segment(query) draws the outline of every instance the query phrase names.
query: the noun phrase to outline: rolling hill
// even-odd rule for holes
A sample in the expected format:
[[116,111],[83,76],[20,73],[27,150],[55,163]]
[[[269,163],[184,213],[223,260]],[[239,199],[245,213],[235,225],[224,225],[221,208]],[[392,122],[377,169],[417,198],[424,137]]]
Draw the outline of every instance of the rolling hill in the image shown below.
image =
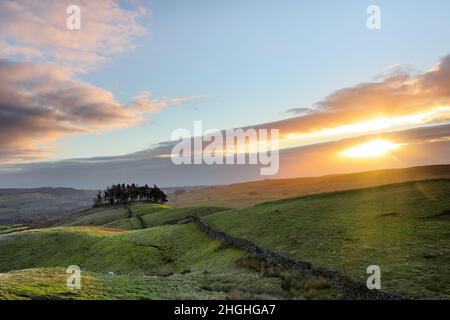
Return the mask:
[[[62,227],[29,231],[0,236],[0,255],[4,258],[0,263],[0,291],[0,298],[19,299],[182,299],[223,299],[228,297],[259,298],[286,298],[293,294],[299,297],[317,298],[322,297],[331,298],[340,296],[336,290],[312,278],[303,277],[298,281],[303,285],[293,293],[282,289],[283,282],[292,281],[292,277],[287,278],[286,274],[272,272],[265,277],[237,262],[248,255],[239,249],[223,247],[221,242],[210,238],[193,223],[156,227],[148,229],[128,232],[98,227]],[[66,280],[65,267],[74,264],[80,266],[83,271],[82,289],[77,292],[64,286]]]
[[245,208],[216,213],[202,218],[206,223],[212,227],[238,237],[250,240],[276,252],[294,259],[308,261],[315,265],[340,270],[361,280],[366,279],[366,268],[370,265],[379,265],[382,271],[382,288],[400,292],[412,297],[450,298],[450,271],[448,267],[450,263],[450,180],[429,180],[424,181],[401,183],[369,188],[320,194],[265,203]]
[[399,169],[391,169],[371,171],[348,174],[339,174],[316,177],[285,179],[273,179],[228,185],[224,186],[213,186],[192,190],[186,189],[185,193],[183,188],[172,191],[169,195],[169,204],[175,207],[210,206],[218,206],[240,208],[263,202],[289,198],[318,193],[369,187],[395,183],[428,179],[446,178],[450,178],[450,165],[434,165]]
[[[366,269],[370,265],[380,265],[382,289],[413,298],[450,299],[449,272],[450,258],[450,179],[432,179],[388,184],[379,186],[320,193],[265,202],[242,208],[219,207],[201,206],[182,208],[151,204],[134,204],[127,207],[115,206],[87,210],[59,220],[47,228],[24,230],[17,226],[3,227],[0,232],[0,298],[23,299],[47,298],[56,299],[215,299],[219,298],[242,299],[330,299],[355,298],[330,278],[319,276],[313,270],[336,270],[362,283],[367,279]],[[64,286],[66,266],[79,265],[83,271],[86,286],[80,291],[73,291]],[[404,179],[407,175],[413,180],[417,180],[419,168],[408,171],[392,171],[389,178]],[[446,167],[421,170],[421,175],[443,173]],[[324,177],[326,188],[331,187],[331,181],[340,182],[338,178]],[[312,269],[291,267],[291,261],[302,266],[312,264]],[[375,181],[375,172],[355,175],[372,177],[371,182]],[[379,178],[378,182],[385,182],[387,178]],[[273,261],[288,261],[287,265]]]

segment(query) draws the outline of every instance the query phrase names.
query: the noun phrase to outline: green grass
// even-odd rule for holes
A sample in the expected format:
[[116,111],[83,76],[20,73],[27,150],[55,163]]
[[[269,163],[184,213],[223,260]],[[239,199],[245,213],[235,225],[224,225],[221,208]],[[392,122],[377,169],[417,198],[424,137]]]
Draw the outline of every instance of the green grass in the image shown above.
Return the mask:
[[81,299],[86,300],[113,299],[225,299],[229,297],[235,292],[242,292],[254,298],[264,298],[278,299],[283,298],[285,294],[281,287],[281,279],[273,278],[261,278],[258,274],[250,273],[229,274],[225,273],[217,274],[200,274],[196,273],[182,274],[176,274],[164,277],[152,276],[139,276],[117,275],[111,276],[97,273],[81,271],[81,290],[69,289],[66,285],[67,276],[65,268],[36,268],[0,274],[0,300],[6,299],[10,300],[37,299]]
[[372,187],[403,182],[431,179],[450,178],[450,165],[433,165],[416,167],[368,171],[346,174],[333,174],[324,176],[282,179],[269,179],[226,185],[222,185],[199,188],[177,188],[177,192],[168,193],[168,204],[177,207],[221,206],[235,208],[244,208],[264,202],[328,192]]
[[66,274],[64,268],[40,268],[36,269],[29,269],[0,274],[0,300],[59,299],[79,299],[92,300],[105,299],[109,298],[107,293],[101,281],[89,273],[84,273],[82,279],[82,290],[69,289],[66,284],[68,274]]
[[22,227],[22,225],[18,224],[13,224],[15,225],[0,226],[0,232],[3,231],[5,231],[9,229],[14,228]]
[[106,273],[110,271],[127,274],[148,274],[164,272],[181,272],[189,268],[201,272],[211,270],[233,270],[235,260],[241,257],[243,253],[234,249],[217,250],[221,242],[209,238],[206,234],[202,233],[194,224],[167,226],[129,232],[122,232],[96,227],[67,227],[37,230],[0,236],[0,271],[4,272],[8,271],[40,267],[47,267],[68,266],[74,264],[93,272],[102,272]]
[[432,181],[413,182],[363,189],[315,195],[266,203],[247,208],[208,215],[202,219],[214,228],[255,242],[263,246],[287,256],[312,262],[315,266],[323,266],[341,270],[363,281],[367,278],[366,269],[369,265],[379,265],[382,272],[382,288],[401,292],[414,297],[439,298],[450,298],[450,287],[448,281],[450,277],[450,221],[447,216],[433,217],[450,209],[450,180],[436,180]]
[[[130,205],[131,210],[135,216],[129,219],[129,213],[127,208],[123,206],[107,206],[98,208],[94,208],[71,216],[61,220],[54,224],[55,227],[66,226],[102,226],[116,229],[127,230],[137,230],[142,229],[142,225],[136,216],[150,214],[161,213],[171,208],[165,205],[145,203]],[[0,235],[2,232],[0,228]]]
[[0,236],[0,255],[2,258],[0,261],[0,270],[1,272],[31,268],[51,266],[68,266],[72,264],[78,264],[82,263],[92,246],[96,243],[117,233],[112,231],[95,227],[72,227],[68,228],[57,228],[26,231]]
[[[0,295],[0,299],[33,299],[37,298],[62,299],[208,299],[230,298],[235,299],[276,298],[340,298],[339,293],[328,287],[325,280],[304,278],[265,266],[238,249],[224,248],[222,242],[210,238],[194,224],[161,225],[165,222],[189,215],[197,215],[213,228],[249,240],[288,257],[311,262],[315,265],[340,270],[365,282],[367,266],[375,264],[381,267],[381,283],[383,289],[395,291],[417,298],[449,298],[450,260],[450,180],[432,180],[397,184],[371,188],[320,194],[265,203],[246,208],[229,210],[218,207],[206,207],[174,209],[164,205],[136,204],[131,206],[135,215],[140,215],[151,228],[143,229],[137,217],[128,218],[128,210],[123,207],[107,207],[89,210],[59,222],[59,227],[1,234],[15,228],[0,227]],[[73,264],[80,266],[87,277],[84,292],[73,292],[65,287],[65,268]],[[106,275],[110,271],[116,274],[112,277]]]
[[[197,225],[190,223],[186,224],[155,227],[149,229],[126,232],[99,227],[65,227],[28,231],[0,236],[0,299],[223,299],[227,298],[258,299],[278,299],[291,297],[283,287],[283,278],[279,275],[263,275],[237,263],[248,254],[235,248],[225,248],[221,242],[210,238],[198,229]],[[82,269],[82,291],[67,289],[65,267],[75,264]],[[325,297],[334,298],[339,294],[335,291],[324,290]],[[299,292],[295,298],[315,298],[304,296]],[[107,275],[110,271],[115,272],[114,276]]]
[[[167,221],[190,215],[203,216],[221,211],[227,210],[227,208],[219,207],[206,207],[190,208],[174,209],[166,205],[145,203],[135,204],[129,206],[132,211],[134,216],[129,219],[129,213],[127,208],[122,206],[110,206],[92,209],[73,215],[54,224],[54,226],[101,226],[124,230],[138,230],[143,228],[137,216],[141,216],[148,226],[157,226]],[[7,230],[3,231],[0,227],[0,233],[10,233]]]
[[141,204],[136,204],[129,206],[133,213],[137,215],[145,215],[150,214],[164,210],[167,210],[171,208],[170,206],[159,204],[153,204],[143,203]]
[[131,230],[137,230],[142,229],[142,226],[140,220],[136,217],[131,217],[133,218],[128,218],[117,220],[114,221],[103,225],[105,227],[114,228],[112,229]]
[[156,212],[142,216],[143,219],[148,226],[159,226],[165,222],[175,220],[183,217],[190,216],[196,216],[201,217],[222,211],[229,210],[228,208],[220,207],[194,207],[190,208],[186,208],[170,209]]
[[55,224],[55,226],[98,226],[110,223],[114,221],[123,219],[128,218],[128,211],[125,207],[121,206],[106,206],[108,207],[95,208],[73,215],[60,221]]

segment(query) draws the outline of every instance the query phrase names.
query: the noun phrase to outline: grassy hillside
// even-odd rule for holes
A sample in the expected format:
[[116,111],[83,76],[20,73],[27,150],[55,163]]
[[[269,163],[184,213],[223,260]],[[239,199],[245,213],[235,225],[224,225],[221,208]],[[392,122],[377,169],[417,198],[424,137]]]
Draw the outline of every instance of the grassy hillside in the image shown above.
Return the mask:
[[[39,298],[102,299],[124,299],[271,298],[342,298],[341,293],[330,287],[325,279],[317,279],[296,275],[258,261],[239,249],[225,247],[222,242],[208,237],[195,223],[163,225],[168,221],[188,216],[197,216],[214,229],[245,239],[290,258],[311,262],[315,265],[339,270],[363,281],[367,279],[366,268],[370,265],[380,265],[382,288],[418,298],[450,298],[450,269],[450,180],[441,179],[400,183],[368,188],[324,193],[268,202],[240,209],[212,207],[172,208],[166,205],[140,204],[130,205],[131,212],[125,207],[106,207],[88,210],[59,221],[53,228],[25,230],[20,226],[0,227],[0,298],[29,299]],[[65,288],[65,268],[71,264],[79,265],[86,276],[86,285],[80,293]],[[111,271],[115,276],[106,275]],[[142,221],[148,228],[144,230]]]
[[131,274],[135,273],[180,272],[188,268],[194,270],[203,271],[215,265],[219,268],[233,269],[233,264],[229,262],[242,256],[231,249],[216,251],[219,242],[213,240],[198,230],[196,226],[192,224],[159,227],[131,232],[123,232],[118,230],[95,227],[81,227],[57,228],[29,231],[6,235],[0,237],[0,255],[4,258],[0,262],[0,272],[39,267],[46,267],[67,266],[73,264],[81,266],[90,271],[99,272],[115,272]]
[[[203,216],[221,211],[227,210],[230,208],[215,207],[172,208],[166,205],[152,204],[144,203],[146,204],[136,204],[130,205],[131,215],[127,208],[122,206],[97,208],[91,209],[62,220],[55,224],[55,226],[101,226],[109,228],[125,230],[135,230],[144,229],[144,224],[146,227],[159,226],[165,222],[188,216]],[[0,228],[0,233],[2,232]]]
[[230,208],[218,207],[193,207],[191,208],[180,208],[176,209],[176,208],[160,211],[142,216],[143,219],[148,226],[158,226],[166,222],[178,219],[184,217],[189,216],[193,216],[202,217],[211,214],[227,210]]
[[90,209],[70,216],[52,224],[54,226],[103,226],[109,228],[128,230],[133,230],[144,229],[138,216],[149,215],[164,211],[172,208],[166,205],[143,203],[141,204],[133,204],[128,207],[131,209],[131,218],[130,216],[130,212],[126,206],[109,206]]
[[67,276],[65,268],[55,267],[57,268],[39,268],[16,271],[0,274],[0,300],[5,299],[21,300],[26,299],[87,299],[91,300],[110,299],[190,299],[224,299],[237,297],[270,299],[287,297],[281,287],[281,280],[277,278],[261,277],[255,273],[234,273],[230,274],[224,273],[218,274],[214,273],[196,274],[192,273],[184,274],[176,274],[169,276],[154,276],[118,275],[110,276],[99,273],[83,271],[82,275],[81,290],[72,290],[67,288],[66,283]]
[[[164,226],[130,232],[126,232],[97,227],[67,227],[28,231],[0,236],[0,254],[3,258],[0,262],[0,299],[36,299],[41,298],[62,299],[186,299],[263,298],[335,298],[340,295],[336,290],[323,285],[327,281],[304,278],[295,281],[301,285],[293,291],[293,277],[281,272],[272,272],[262,277],[262,273],[253,271],[238,262],[247,256],[241,250],[223,247],[220,241],[212,239],[198,229],[197,225],[191,224]],[[65,285],[66,277],[65,268],[71,264],[79,265],[82,269],[82,291],[69,290]],[[116,272],[113,276],[106,275],[109,271]]]
[[143,229],[143,227],[141,221],[137,218],[139,217],[134,217],[130,218],[127,218],[113,221],[102,225],[104,227],[123,230],[136,230]]
[[450,298],[450,287],[448,281],[450,277],[450,224],[449,216],[450,208],[450,180],[412,182],[371,188],[314,195],[266,203],[251,207],[213,214],[202,218],[205,222],[215,228],[243,238],[248,239],[287,256],[312,262],[315,266],[325,266],[343,271],[362,280],[367,279],[366,268],[370,265],[380,265],[382,272],[382,287],[388,290],[399,291],[412,296],[421,297],[443,297]]
[[450,165],[440,165],[436,166],[428,166],[399,169],[380,170],[349,174],[328,175],[321,177],[267,180],[221,186],[210,187],[183,192],[182,188],[174,191],[169,194],[169,204],[175,207],[210,206],[220,206],[238,208],[249,206],[263,202],[289,198],[318,193],[369,187],[411,181],[441,178],[450,178]]
[[83,274],[83,290],[69,290],[66,285],[67,275],[64,268],[37,268],[24,270],[14,271],[7,273],[0,273],[0,300],[14,300],[37,299],[88,299],[92,300],[108,298],[106,291],[101,281],[91,274]]
[[98,226],[110,223],[119,220],[124,219],[129,217],[129,214],[127,208],[122,206],[110,206],[108,207],[96,208],[84,211],[80,213],[72,215],[67,218],[61,220],[54,224],[54,226]]
[[[143,203],[141,204],[133,204],[129,206],[131,213],[131,218],[129,209],[124,206],[110,206],[90,209],[61,220],[53,224],[53,226],[101,226],[109,228],[125,230],[136,230],[143,229],[142,221],[148,227],[161,225],[165,222],[170,221],[187,216],[197,216],[199,217],[230,209],[222,207],[203,207],[181,208],[172,208],[166,205]],[[0,226],[0,233],[3,231]]]
[[152,204],[145,203],[141,204],[136,204],[129,206],[132,211],[135,215],[146,215],[165,210],[171,209],[171,207],[166,205],[158,204]]

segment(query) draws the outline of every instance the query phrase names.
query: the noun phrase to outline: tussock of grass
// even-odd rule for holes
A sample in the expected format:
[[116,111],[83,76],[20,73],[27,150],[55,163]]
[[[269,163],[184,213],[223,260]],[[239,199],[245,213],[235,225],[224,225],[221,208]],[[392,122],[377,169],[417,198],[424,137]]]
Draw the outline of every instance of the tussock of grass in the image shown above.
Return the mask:
[[283,282],[282,287],[290,298],[315,299],[322,299],[328,296],[333,292],[337,295],[335,290],[331,288],[328,280],[321,277],[317,278],[309,277],[308,278],[301,275],[290,272],[285,272],[282,274]]
[[[317,278],[305,275],[297,272],[293,272],[289,270],[282,269],[269,263],[266,261],[251,256],[247,256],[237,260],[236,264],[257,272],[263,277],[273,277],[281,279],[282,283],[281,286],[284,292],[284,297],[288,299],[320,299],[338,297],[339,295],[338,291],[330,287],[330,285],[327,279],[321,277]],[[237,297],[244,299],[252,297],[248,292],[246,293],[232,291],[229,296],[231,300]],[[262,297],[255,297],[255,299],[259,299]]]

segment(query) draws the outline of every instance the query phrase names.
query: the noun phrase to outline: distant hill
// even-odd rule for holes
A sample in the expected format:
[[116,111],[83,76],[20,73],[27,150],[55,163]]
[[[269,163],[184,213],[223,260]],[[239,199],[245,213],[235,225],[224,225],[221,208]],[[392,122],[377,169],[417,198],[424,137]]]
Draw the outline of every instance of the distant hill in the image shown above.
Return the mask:
[[184,190],[181,188],[176,191],[169,194],[169,204],[176,207],[207,206],[221,206],[237,208],[244,207],[267,201],[282,199],[317,193],[362,188],[402,182],[441,178],[450,178],[450,165],[435,165],[398,169],[391,169],[371,171],[348,174],[339,174],[316,177],[285,179],[267,180],[221,186],[206,187],[201,189],[193,190]]
[[[436,165],[399,169],[390,169],[348,174],[330,175],[319,177],[267,180],[221,186],[167,188],[163,190],[169,194],[169,205],[180,208],[206,206],[238,208],[249,206],[263,202],[325,192],[361,188],[410,181],[441,178],[450,178],[450,165]],[[54,188],[44,187],[31,189],[0,189],[0,225],[23,224],[37,225],[62,218],[74,213],[91,207],[96,191],[90,190],[79,190],[71,188]]]
[[0,189],[0,225],[4,225],[20,223],[29,224],[40,224],[48,221],[63,217],[78,211],[83,210],[92,206],[92,201],[97,191],[87,190],[78,190],[71,188],[54,188],[44,187],[46,188],[22,189]]

